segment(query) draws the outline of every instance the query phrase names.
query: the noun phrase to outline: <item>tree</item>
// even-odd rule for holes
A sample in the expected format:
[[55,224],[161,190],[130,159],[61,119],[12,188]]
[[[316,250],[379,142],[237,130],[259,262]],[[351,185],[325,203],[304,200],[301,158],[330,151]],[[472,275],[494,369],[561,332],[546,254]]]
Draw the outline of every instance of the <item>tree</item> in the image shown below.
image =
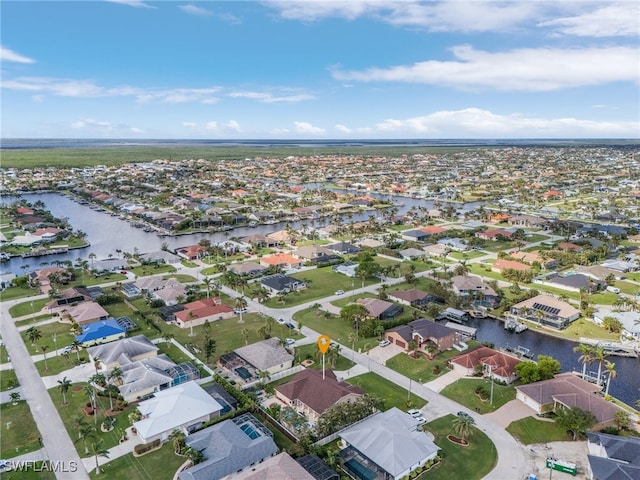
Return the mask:
[[46,354],[47,349],[48,351],[49,346],[47,345],[41,345],[40,347],[43,353],[43,357],[45,365],[45,371],[49,370],[48,369],[47,359]]
[[515,369],[516,373],[520,379],[523,384],[533,383],[539,380],[539,371],[538,367],[536,363],[532,361],[525,361],[516,365]]
[[622,323],[614,317],[610,316],[605,316],[602,321],[602,327],[608,331],[614,333],[619,333],[622,331],[623,327]]
[[26,335],[32,345],[35,345],[36,347],[35,351],[37,352],[38,351],[36,343],[41,339],[42,335],[40,331],[36,328],[35,327],[31,327],[26,330]]
[[63,404],[61,405],[67,405],[68,403],[66,399],[66,394],[71,385],[71,382],[66,376],[62,378],[64,379],[58,380],[58,387],[62,395],[63,399]]
[[244,311],[247,307],[247,302],[245,298],[241,296],[235,299],[235,309],[240,312],[239,313],[240,316],[239,323],[243,323],[243,313]]
[[98,458],[99,457],[109,458],[109,450],[103,448],[103,440],[102,439],[98,440],[91,441],[91,452],[95,459],[95,463],[96,467],[95,471],[96,475],[100,474],[101,472],[99,465]]
[[538,362],[539,380],[545,380],[553,378],[556,374],[560,373],[561,369],[561,365],[559,361],[550,356],[538,355]]
[[630,417],[628,413],[622,410],[618,410],[614,417],[614,422],[618,430],[623,430],[628,429],[631,423]]
[[170,348],[172,344],[172,341],[175,336],[173,333],[170,333],[168,332],[163,335],[163,338],[167,344],[168,348]]
[[606,375],[607,373],[607,378],[605,396],[608,397],[609,395],[609,389],[612,379],[616,378],[617,377],[617,373],[615,369],[615,363],[608,361],[607,361],[605,365]]
[[452,423],[453,428],[457,435],[459,435],[462,440],[466,440],[473,432],[472,428],[475,423],[474,419],[468,415],[462,415],[458,414],[454,419]]
[[582,378],[585,379],[586,377],[586,370],[587,364],[591,364],[593,360],[593,350],[591,346],[584,344],[580,344],[572,349],[574,352],[578,352],[581,354],[579,360],[583,365],[582,374]]
[[245,341],[245,345],[248,345],[248,341],[250,333],[250,330],[247,328],[243,328],[241,331],[241,335],[244,337]]
[[202,451],[203,450],[198,450],[191,447],[187,447],[184,451],[185,454],[191,461],[193,465],[196,465],[206,460]]
[[410,353],[410,356],[413,358],[417,357],[416,356],[416,351],[418,347],[418,343],[413,339],[412,340],[408,342],[407,348]]
[[[123,373],[120,367],[116,367],[109,373],[108,378],[109,382],[113,382],[113,387],[117,384],[122,384],[122,378]],[[113,410],[112,397],[111,393],[113,389],[107,388],[109,394],[110,406],[110,410]]]
[[570,408],[561,408],[556,411],[556,424],[570,432],[574,441],[585,437],[587,432],[595,425],[596,421],[594,415],[590,412],[584,411],[577,407]]
[[593,353],[594,361],[597,361],[598,363],[597,385],[600,386],[601,384],[601,380],[602,366],[607,356],[607,354],[602,346],[599,346],[594,349]]
[[211,287],[214,281],[213,279],[207,276],[204,276],[203,280],[203,284],[205,285],[207,292],[207,298],[210,298],[210,293]]
[[174,429],[171,435],[171,439],[173,440],[173,444],[174,452],[178,455],[182,454],[183,450],[187,447],[185,440],[186,437],[183,431],[179,429]]
[[207,363],[209,363],[210,358],[212,357],[216,350],[216,341],[213,339],[207,336],[204,342],[203,349],[205,357]]
[[12,392],[9,397],[12,404],[12,405],[16,405],[21,399],[21,396],[19,392]]
[[92,425],[83,422],[79,423],[78,430],[78,438],[73,442],[76,443],[82,440],[85,450],[85,454],[89,453],[88,443],[87,442],[92,440],[95,441],[97,440],[95,427]]

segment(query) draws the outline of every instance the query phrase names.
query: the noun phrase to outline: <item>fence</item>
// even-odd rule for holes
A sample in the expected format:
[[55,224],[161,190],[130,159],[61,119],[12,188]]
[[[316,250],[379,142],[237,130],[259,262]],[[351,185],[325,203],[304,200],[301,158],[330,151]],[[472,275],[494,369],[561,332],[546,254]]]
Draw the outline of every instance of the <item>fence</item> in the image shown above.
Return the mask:
[[266,378],[262,379],[258,379],[248,383],[244,384],[241,388],[244,390],[251,388],[259,384],[267,384],[297,373],[305,368],[305,367],[298,365],[283,371],[275,373]]

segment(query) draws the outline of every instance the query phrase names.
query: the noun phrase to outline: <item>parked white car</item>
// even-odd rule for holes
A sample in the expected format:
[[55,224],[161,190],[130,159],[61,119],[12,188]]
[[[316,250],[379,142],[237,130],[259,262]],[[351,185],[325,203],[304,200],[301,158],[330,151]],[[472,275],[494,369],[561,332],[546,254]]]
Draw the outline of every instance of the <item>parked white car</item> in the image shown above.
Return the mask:
[[385,347],[389,345],[390,345],[391,342],[388,340],[383,340],[379,342],[379,346],[381,347]]
[[416,409],[411,409],[407,411],[407,414],[414,418],[422,417],[422,414],[420,410]]

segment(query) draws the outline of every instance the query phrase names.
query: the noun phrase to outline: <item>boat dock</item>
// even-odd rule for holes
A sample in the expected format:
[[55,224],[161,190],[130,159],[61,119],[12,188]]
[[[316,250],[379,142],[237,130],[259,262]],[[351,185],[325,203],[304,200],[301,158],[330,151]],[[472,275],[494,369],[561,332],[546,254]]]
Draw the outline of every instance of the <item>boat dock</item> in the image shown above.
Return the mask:
[[470,327],[453,322],[445,322],[444,326],[452,329],[464,335],[470,339],[475,339],[477,330],[476,328]]
[[517,333],[521,333],[527,330],[528,328],[527,324],[521,323],[515,319],[511,318],[507,318],[505,321],[504,325],[504,329],[507,330]]

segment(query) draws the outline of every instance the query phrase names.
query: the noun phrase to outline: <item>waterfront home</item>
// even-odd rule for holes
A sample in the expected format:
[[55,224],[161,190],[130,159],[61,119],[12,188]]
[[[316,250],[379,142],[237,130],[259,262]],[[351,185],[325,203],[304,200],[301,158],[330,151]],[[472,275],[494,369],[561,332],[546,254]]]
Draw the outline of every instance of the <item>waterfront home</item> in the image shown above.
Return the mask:
[[568,303],[545,294],[541,294],[516,304],[511,307],[510,314],[521,317],[529,321],[533,321],[545,326],[551,327],[557,329],[563,329],[580,316],[580,311]]
[[38,286],[40,290],[40,293],[46,293],[51,289],[50,282],[50,276],[57,276],[59,282],[66,283],[74,279],[73,273],[64,268],[58,267],[46,267],[48,268],[38,269],[28,274],[28,281],[31,286]]
[[[250,473],[254,471],[254,467],[261,469],[263,474],[255,478],[263,480],[275,478],[284,480],[288,477],[269,477],[265,476],[268,470],[264,470],[263,464],[278,453],[278,448],[273,439],[273,434],[259,421],[251,414],[247,413],[238,417],[218,423],[199,431],[192,433],[184,439],[187,446],[197,451],[202,452],[204,459],[201,463],[191,466],[180,472],[176,477],[180,480],[219,480],[225,478],[252,478]],[[299,480],[306,478],[303,473]]]
[[430,303],[444,303],[444,299],[424,291],[416,289],[411,289],[407,290],[400,290],[388,292],[388,298],[401,304],[419,308],[425,308]]
[[207,248],[201,245],[192,245],[179,248],[175,251],[177,255],[188,260],[194,260],[203,258],[207,252]]
[[355,254],[359,253],[361,249],[356,246],[346,242],[338,242],[333,244],[327,245],[326,248],[338,254]]
[[155,251],[149,252],[140,255],[140,262],[156,263],[160,263],[173,264],[180,263],[180,257],[170,252],[162,250]]
[[599,430],[613,424],[617,412],[622,409],[597,394],[601,391],[601,387],[582,379],[570,372],[557,375],[552,379],[516,386],[516,398],[540,414],[557,411],[557,409],[577,407],[594,415],[596,422],[592,430]]
[[591,293],[596,292],[600,287],[604,287],[606,283],[599,280],[596,280],[586,275],[578,273],[570,275],[562,275],[554,272],[547,275],[542,275],[538,277],[534,278],[533,282],[538,284],[545,285],[569,291],[578,292],[581,290]]
[[194,380],[155,393],[153,397],[138,404],[138,409],[142,415],[141,419],[133,424],[142,443],[149,443],[157,439],[167,441],[173,431],[177,429],[187,434],[196,430],[205,423],[219,416],[222,406],[205,391]]
[[409,350],[409,343],[413,341],[416,345],[415,353],[420,353],[431,358],[436,354],[442,351],[449,350],[460,341],[460,334],[456,331],[448,327],[426,319],[420,319],[390,329],[385,332],[385,339],[392,343],[404,349],[406,353],[411,353],[415,350]]
[[176,326],[177,325],[182,328],[189,328],[202,325],[207,321],[212,322],[233,317],[235,314],[230,306],[221,303],[221,299],[217,297],[202,299],[184,304],[184,310],[174,312]]
[[611,317],[617,320],[621,323],[622,327],[621,335],[627,338],[638,340],[640,340],[640,312],[632,311],[612,311],[597,309],[593,315],[593,322],[601,326],[606,317]]
[[500,303],[500,298],[492,287],[487,284],[479,277],[472,275],[457,275],[452,277],[451,278],[452,288],[455,293],[461,297],[470,298],[472,302],[482,303],[484,305],[490,305],[492,309]]
[[292,407],[299,413],[306,417],[309,422],[315,423],[326,410],[336,404],[353,402],[366,393],[358,387],[345,382],[339,381],[331,370],[325,371],[324,375],[320,370],[307,368],[299,372],[288,382],[275,388],[275,397],[286,405]]
[[505,229],[486,229],[488,230],[481,231],[476,233],[475,236],[483,240],[497,241],[501,239],[508,240],[512,237],[512,233]]
[[418,420],[395,407],[385,411],[376,413],[340,432],[340,437],[346,446],[340,452],[344,468],[356,478],[383,478],[393,480],[399,480],[407,476],[416,469],[423,466],[436,457],[440,448],[418,427]]
[[404,307],[382,300],[375,298],[360,298],[355,301],[367,310],[369,317],[381,320],[390,320],[395,318],[402,314]]
[[238,275],[243,276],[258,276],[268,270],[268,267],[254,262],[248,261],[250,262],[239,263],[235,263],[228,266],[227,269],[232,272]]
[[580,273],[588,276],[596,280],[606,282],[606,280],[611,274],[615,280],[620,280],[624,278],[624,272],[615,269],[609,268],[599,265],[595,265],[591,266],[578,266],[575,270],[576,273]]
[[324,263],[339,260],[339,257],[332,251],[326,247],[313,245],[307,245],[299,248],[294,251],[293,254],[303,260],[310,261],[316,263]]
[[491,348],[482,346],[459,355],[450,360],[450,364],[455,372],[459,372],[467,376],[475,376],[480,369],[485,377],[493,377],[495,380],[510,384],[517,379],[516,367],[522,360]]
[[514,270],[521,271],[531,270],[532,267],[529,265],[521,263],[516,261],[503,259],[497,259],[492,266],[491,269],[494,272],[500,273],[505,270],[510,269]]

